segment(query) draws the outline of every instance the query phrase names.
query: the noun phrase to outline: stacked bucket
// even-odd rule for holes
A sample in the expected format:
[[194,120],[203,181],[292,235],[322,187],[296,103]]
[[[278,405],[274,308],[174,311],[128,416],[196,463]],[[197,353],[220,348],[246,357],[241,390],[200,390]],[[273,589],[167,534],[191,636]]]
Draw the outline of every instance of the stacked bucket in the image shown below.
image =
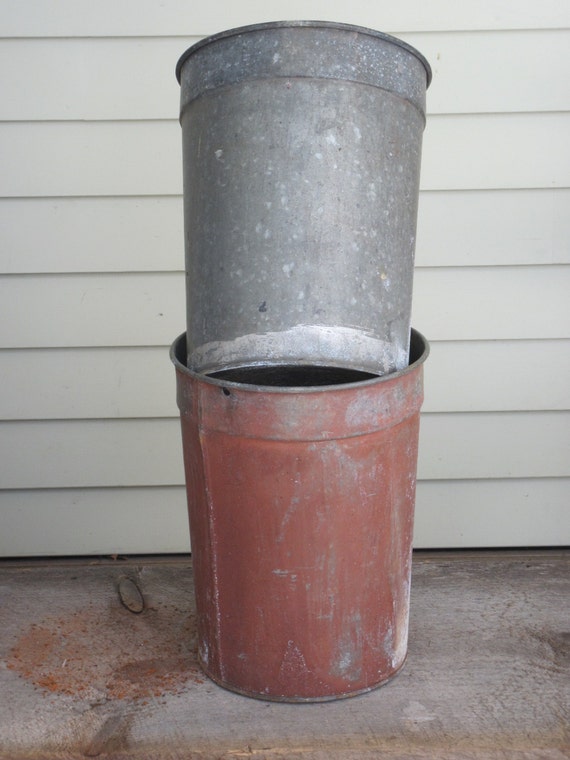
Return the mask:
[[423,56],[402,41],[361,27],[321,22],[278,22],[227,31],[193,45],[179,60],[176,73],[181,85],[187,301],[187,332],[175,341],[170,352],[176,368],[195,579],[200,661],[205,672],[220,685],[257,698],[285,701],[327,700],[365,692],[388,680],[403,666],[407,649],[413,519],[423,363],[428,353],[427,342],[410,324],[421,145],[430,68]]

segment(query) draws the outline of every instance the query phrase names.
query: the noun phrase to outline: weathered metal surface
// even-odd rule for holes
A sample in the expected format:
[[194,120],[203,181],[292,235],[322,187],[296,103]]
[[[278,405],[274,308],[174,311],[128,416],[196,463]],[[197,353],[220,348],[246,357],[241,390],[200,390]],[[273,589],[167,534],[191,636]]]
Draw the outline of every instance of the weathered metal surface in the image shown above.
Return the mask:
[[318,22],[283,22],[236,29],[201,41],[182,56],[176,69],[181,85],[187,301],[188,366],[198,371],[253,364],[304,363],[352,367],[380,374],[404,368],[407,364],[422,134],[425,122],[425,92],[431,76],[429,66],[421,54],[401,41],[375,31],[347,25]]
[[420,405],[423,397],[423,364],[428,352],[427,341],[416,331],[412,332],[410,366],[403,371],[357,383],[299,388],[246,385],[207,377],[187,369],[185,335],[176,340],[170,352],[176,368],[178,405],[180,409],[195,578],[200,661],[206,673],[221,685],[244,694],[273,700],[302,701],[330,699],[368,691],[390,678],[403,666],[407,645],[412,537]]

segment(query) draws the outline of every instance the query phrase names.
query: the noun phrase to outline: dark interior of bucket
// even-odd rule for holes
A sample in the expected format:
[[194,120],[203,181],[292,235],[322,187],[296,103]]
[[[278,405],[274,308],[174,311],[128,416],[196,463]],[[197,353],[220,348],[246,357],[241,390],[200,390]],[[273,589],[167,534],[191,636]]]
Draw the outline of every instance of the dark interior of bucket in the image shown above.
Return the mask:
[[[361,382],[377,378],[377,374],[351,368],[332,366],[283,364],[281,365],[245,366],[224,369],[206,373],[209,377],[228,382],[261,386],[278,387],[294,387],[327,386]],[[410,342],[409,365],[413,364],[421,358],[427,350],[427,345],[424,338],[416,331],[412,329]],[[173,347],[173,355],[181,364],[185,364],[186,354],[186,337],[184,333],[175,343]]]
[[209,377],[230,382],[264,386],[295,387],[325,386],[359,382],[376,378],[377,375],[367,372],[349,368],[330,366],[308,365],[284,365],[249,366],[226,369],[212,373],[208,373]]
[[[245,366],[225,369],[208,373],[209,377],[224,381],[261,386],[282,387],[296,387],[327,386],[361,382],[377,378],[379,375],[365,371],[349,368],[334,366],[306,365],[283,365]],[[423,338],[413,329],[411,333],[409,363],[412,364],[420,358],[425,348]]]

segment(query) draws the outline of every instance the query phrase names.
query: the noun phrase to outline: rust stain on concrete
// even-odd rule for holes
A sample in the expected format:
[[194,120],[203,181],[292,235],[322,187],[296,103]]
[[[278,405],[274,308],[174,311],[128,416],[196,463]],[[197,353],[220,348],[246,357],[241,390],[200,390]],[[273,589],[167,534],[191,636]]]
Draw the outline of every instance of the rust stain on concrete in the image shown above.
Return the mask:
[[77,697],[92,701],[127,700],[145,700],[181,692],[188,682],[202,683],[201,671],[197,662],[195,617],[172,606],[145,610],[142,614],[134,615],[118,605],[102,614],[100,606],[79,610],[63,617],[47,617],[30,625],[22,634],[8,655],[7,666],[36,687],[46,692]]

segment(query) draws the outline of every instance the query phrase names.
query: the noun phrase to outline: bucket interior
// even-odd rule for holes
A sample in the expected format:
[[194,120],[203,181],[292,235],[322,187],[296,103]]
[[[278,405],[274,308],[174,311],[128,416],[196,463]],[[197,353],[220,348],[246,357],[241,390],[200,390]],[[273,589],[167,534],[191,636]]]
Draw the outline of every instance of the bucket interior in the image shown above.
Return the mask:
[[284,365],[247,366],[224,369],[208,374],[208,376],[216,379],[230,382],[262,386],[281,387],[297,387],[326,386],[359,382],[376,378],[378,375],[350,368],[330,366],[308,365]]
[[[382,375],[355,368],[324,365],[284,364],[246,365],[223,368],[205,373],[202,376],[221,381],[263,387],[300,388],[319,387],[358,383],[377,379]],[[410,339],[409,366],[425,359],[429,352],[429,347],[424,337],[412,328]],[[186,334],[182,334],[171,346],[171,358],[179,367],[187,369],[186,360]]]
[[[296,387],[309,387],[330,386],[362,382],[378,378],[381,375],[358,369],[347,367],[320,365],[290,364],[273,364],[230,367],[206,373],[208,377],[219,380],[228,382],[259,386],[291,388]],[[421,357],[425,349],[423,340],[416,331],[412,329],[410,343],[409,364],[412,364]]]

